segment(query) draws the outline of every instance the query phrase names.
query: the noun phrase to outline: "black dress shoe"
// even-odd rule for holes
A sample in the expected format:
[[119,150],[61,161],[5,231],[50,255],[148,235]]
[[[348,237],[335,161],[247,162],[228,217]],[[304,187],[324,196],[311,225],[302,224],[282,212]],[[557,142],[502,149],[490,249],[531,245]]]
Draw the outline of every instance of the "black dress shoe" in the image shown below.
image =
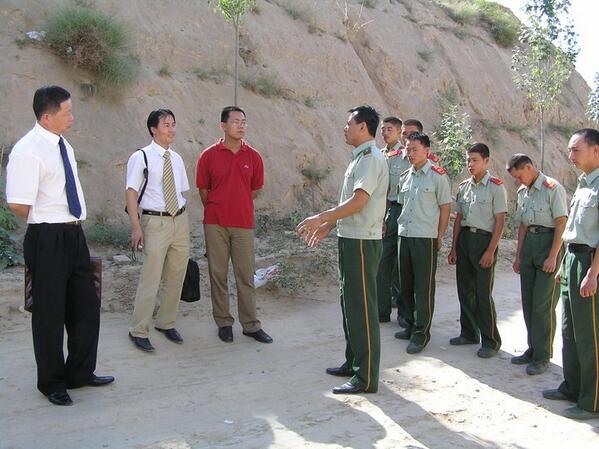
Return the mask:
[[146,352],[153,352],[154,348],[151,344],[149,339],[148,338],[136,337],[132,335],[129,332],[129,337],[134,343],[137,348]]
[[173,342],[178,344],[182,344],[183,342],[183,338],[175,328],[167,329],[154,328],[165,335],[167,339]]
[[411,329],[409,328],[405,328],[404,330],[396,332],[394,335],[395,338],[405,340],[409,340],[411,337]]
[[219,328],[218,335],[220,339],[224,342],[233,342],[233,335],[232,326],[224,326]]
[[50,402],[55,405],[64,406],[69,406],[73,404],[73,403],[70,397],[67,392],[55,392],[51,393],[46,395],[46,396],[49,401]]
[[363,392],[364,390],[362,387],[356,386],[351,383],[352,382],[348,382],[338,387],[334,387],[332,391],[335,394],[354,394]]
[[344,365],[338,367],[326,368],[326,373],[330,375],[341,377],[352,377],[354,373],[352,369]]
[[411,327],[410,325],[404,317],[398,316],[397,319],[398,325],[403,328],[407,328]]
[[107,385],[113,382],[114,382],[115,378],[112,376],[99,376],[93,375],[91,379],[86,383],[86,385],[96,387]]
[[271,343],[274,341],[273,340],[266,332],[261,329],[257,330],[259,331],[253,332],[243,332],[244,335],[254,338],[257,341],[263,343]]

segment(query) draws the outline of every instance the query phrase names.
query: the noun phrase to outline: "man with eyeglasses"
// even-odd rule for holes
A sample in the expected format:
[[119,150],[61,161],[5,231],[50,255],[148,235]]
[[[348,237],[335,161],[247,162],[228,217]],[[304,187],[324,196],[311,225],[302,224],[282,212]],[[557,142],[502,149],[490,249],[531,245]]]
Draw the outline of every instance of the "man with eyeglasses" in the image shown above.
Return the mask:
[[261,324],[257,317],[254,284],[253,278],[255,269],[254,238],[254,201],[264,183],[264,170],[262,158],[258,152],[244,141],[247,125],[245,112],[237,106],[229,106],[222,109],[220,127],[224,133],[224,137],[201,153],[197,164],[196,183],[204,209],[204,229],[210,279],[213,316],[218,328],[218,335],[221,340],[229,343],[233,341],[232,326],[235,318],[230,314],[227,276],[230,259],[233,266],[237,290],[239,320],[243,329],[243,334],[262,343],[272,343],[272,338],[261,328]]

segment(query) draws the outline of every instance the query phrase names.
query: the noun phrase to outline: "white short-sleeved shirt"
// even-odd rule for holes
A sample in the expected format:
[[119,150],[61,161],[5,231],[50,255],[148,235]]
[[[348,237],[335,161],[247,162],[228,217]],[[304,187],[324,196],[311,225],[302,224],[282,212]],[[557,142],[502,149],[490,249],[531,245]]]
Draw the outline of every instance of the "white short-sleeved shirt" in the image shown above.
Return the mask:
[[8,203],[21,204],[31,206],[27,220],[28,224],[51,223],[62,223],[86,219],[86,206],[82,189],[79,181],[77,166],[72,146],[63,138],[75,180],[78,196],[81,206],[81,216],[77,218],[70,214],[67,201],[64,166],[58,143],[61,136],[50,132],[37,123],[31,130],[17,142],[10,153],[7,169],[6,198]]
[[[165,149],[153,141],[152,143],[142,149],[146,154],[148,162],[148,183],[143,197],[140,203],[141,209],[165,212],[166,208],[163,191],[163,173]],[[187,203],[181,193],[189,190],[189,184],[183,160],[180,155],[169,147],[171,154],[171,162],[177,195],[179,209]],[[144,158],[141,151],[136,151],[129,159],[127,166],[127,170],[126,189],[131,188],[139,193],[143,187],[144,179],[143,173],[145,166]]]

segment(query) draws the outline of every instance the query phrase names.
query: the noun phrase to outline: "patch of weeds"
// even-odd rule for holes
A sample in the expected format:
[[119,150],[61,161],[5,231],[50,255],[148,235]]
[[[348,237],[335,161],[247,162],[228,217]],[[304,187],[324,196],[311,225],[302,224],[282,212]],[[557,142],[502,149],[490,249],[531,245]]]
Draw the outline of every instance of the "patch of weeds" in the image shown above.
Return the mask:
[[51,50],[66,61],[76,67],[84,69],[96,75],[97,80],[115,85],[126,84],[137,78],[139,66],[139,60],[129,52],[130,34],[125,25],[115,21],[112,17],[91,9],[77,6],[61,8],[50,17],[46,26],[47,32],[45,41]]
[[461,25],[468,24],[483,27],[491,36],[497,44],[505,48],[512,47],[517,43],[520,26],[520,22],[512,12],[507,8],[495,2],[487,0],[435,0],[446,12],[452,20]]
[[21,49],[25,47],[29,42],[30,41],[26,38],[21,37],[15,39],[14,42],[19,49]]
[[241,77],[241,86],[253,92],[266,98],[287,98],[286,91],[280,84],[276,76],[268,74],[263,75],[258,75],[256,76],[248,75]]
[[86,236],[88,241],[92,243],[104,246],[110,246],[124,249],[128,248],[130,243],[131,233],[129,226],[123,223],[112,223],[108,221],[106,217],[102,215],[95,216],[94,222],[90,227],[86,229]]
[[317,95],[310,95],[308,96],[304,96],[302,100],[303,104],[308,107],[311,108],[316,108],[320,99]]
[[430,62],[432,58],[433,54],[433,51],[431,50],[421,50],[423,51],[418,51],[417,53],[421,59],[425,62]]
[[347,43],[348,40],[346,35],[341,32],[337,31],[332,35],[341,41],[345,43]]
[[424,66],[420,64],[419,63],[416,67],[421,73],[425,73],[426,71],[426,70],[425,66]]
[[159,69],[158,74],[159,76],[164,77],[170,77],[172,74],[169,66],[165,64]]
[[250,7],[250,12],[256,15],[258,15],[261,13],[261,9],[257,2]]
[[554,123],[552,122],[547,124],[547,131],[555,133],[561,135],[564,139],[569,140],[571,137],[580,127],[574,124],[570,123]]
[[206,69],[199,67],[194,67],[191,72],[199,79],[203,81],[211,80],[217,84],[221,84],[223,77],[223,73],[215,68]]
[[501,125],[496,125],[488,120],[484,119],[479,120],[480,125],[484,128],[485,134],[490,144],[494,145],[499,142],[499,132],[501,128]]
[[301,175],[308,179],[312,184],[318,184],[324,180],[329,176],[331,172],[331,168],[319,168],[313,165],[303,167],[300,171]]
[[379,0],[361,0],[361,4],[366,8],[373,9],[378,5]]

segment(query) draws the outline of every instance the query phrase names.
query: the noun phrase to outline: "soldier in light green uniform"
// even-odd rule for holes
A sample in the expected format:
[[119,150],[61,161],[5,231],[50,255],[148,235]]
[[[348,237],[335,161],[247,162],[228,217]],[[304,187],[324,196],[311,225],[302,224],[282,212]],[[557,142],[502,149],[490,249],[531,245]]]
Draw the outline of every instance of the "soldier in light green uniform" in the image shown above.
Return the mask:
[[377,275],[377,293],[379,322],[390,322],[393,301],[399,296],[399,276],[397,260],[397,220],[401,212],[401,205],[398,201],[398,188],[400,175],[411,165],[400,141],[402,122],[398,117],[388,117],[383,120],[381,128],[381,133],[386,146],[381,150],[386,158],[389,169],[389,187],[387,197],[387,208],[383,239],[383,251]]
[[576,132],[569,141],[568,156],[573,164],[584,173],[579,178],[578,186],[570,205],[570,211],[562,239],[566,245],[566,253],[557,277],[561,279],[561,295],[563,306],[562,334],[563,342],[563,368],[564,380],[557,389],[543,390],[543,396],[548,399],[576,401],[575,406],[566,409],[563,415],[575,419],[588,419],[599,418],[599,305],[597,301],[597,287],[599,270],[599,130],[586,128]]
[[407,307],[407,328],[395,334],[395,338],[411,340],[406,349],[409,354],[419,353],[430,340],[430,329],[434,310],[435,278],[438,251],[442,244],[442,239],[448,224],[452,201],[449,181],[445,171],[441,168],[432,164],[428,159],[430,148],[430,138],[425,134],[417,133],[411,135],[407,143],[407,154],[412,166],[402,174],[400,182],[400,198],[403,204],[401,215],[398,220],[400,287],[400,299]]
[[379,114],[368,105],[351,109],[345,131],[346,142],[353,147],[351,161],[345,173],[339,205],[331,209],[306,219],[298,225],[297,232],[312,247],[316,245],[336,226],[338,238],[340,295],[346,345],[345,362],[339,367],[329,368],[325,371],[330,375],[350,377],[350,381],[332,390],[336,394],[352,394],[362,392],[376,392],[378,388],[380,349],[376,279],[382,248],[382,230],[384,219],[388,186],[388,168],[384,156],[376,146],[374,139],[379,125]]
[[528,337],[528,348],[522,355],[511,358],[511,364],[527,364],[526,372],[530,375],[537,375],[546,371],[553,353],[553,342],[556,326],[555,308],[559,298],[559,286],[555,278],[555,273],[561,260],[562,237],[568,214],[565,188],[554,179],[548,177],[537,169],[530,158],[524,154],[514,154],[507,163],[507,171],[522,184],[518,190],[516,220],[519,224],[516,256],[513,266],[514,271],[520,274],[522,306]]
[[482,344],[476,355],[482,358],[488,358],[496,355],[501,345],[501,340],[497,326],[495,305],[492,296],[495,263],[497,256],[497,247],[502,235],[507,211],[507,194],[502,181],[490,175],[487,169],[490,155],[489,147],[482,143],[476,143],[467,150],[466,154],[468,170],[472,176],[459,184],[455,211],[456,215],[453,231],[452,247],[448,257],[449,264],[456,264],[456,276],[460,310],[461,331],[459,336],[449,340],[451,345],[477,344],[480,337]]

